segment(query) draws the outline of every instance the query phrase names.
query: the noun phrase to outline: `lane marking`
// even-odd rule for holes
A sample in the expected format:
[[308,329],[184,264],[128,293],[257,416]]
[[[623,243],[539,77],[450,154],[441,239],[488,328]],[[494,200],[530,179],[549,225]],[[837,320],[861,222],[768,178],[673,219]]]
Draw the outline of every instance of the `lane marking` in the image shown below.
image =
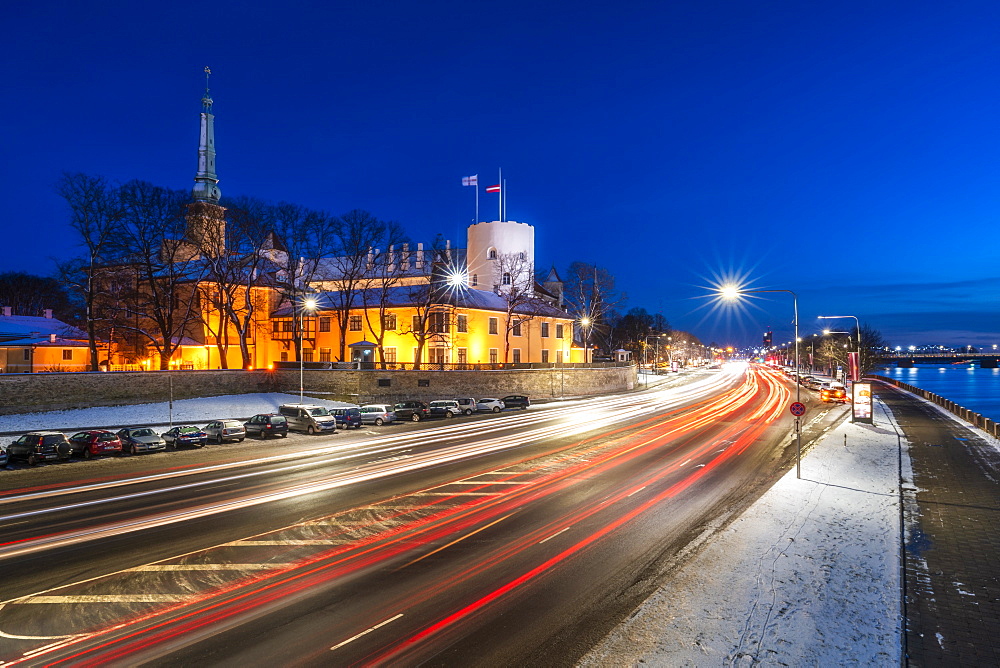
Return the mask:
[[509,514],[500,518],[453,541],[413,560],[395,570],[400,570],[418,562],[439,552],[457,543],[497,524],[513,515],[514,513]]
[[284,540],[239,540],[223,544],[223,546],[297,546],[320,545],[339,545],[351,542],[350,540],[340,539],[288,539]]
[[128,569],[128,572],[156,572],[179,571],[209,571],[248,570],[260,570],[288,568],[294,564],[286,563],[267,563],[261,564],[245,563],[243,564],[167,564],[163,565],[151,564]]
[[691,461],[693,460],[690,458],[689,458],[679,465],[679,467],[682,467]]
[[384,621],[359,633],[352,637],[330,648],[331,651],[338,649],[351,642],[391,622],[403,617],[402,613],[395,616]]
[[423,492],[419,493],[413,494],[407,496],[448,496],[446,497],[455,496],[498,496],[497,492]]
[[626,496],[627,499],[635,494],[636,494],[645,489],[646,489],[647,486],[642,486]]
[[468,481],[458,481],[447,484],[450,485],[483,485],[487,486],[504,485],[527,485],[531,483],[524,481],[480,481],[470,480]]
[[538,542],[539,545],[548,541],[569,530],[572,525],[566,527],[558,532]]
[[162,603],[183,602],[190,599],[192,595],[158,594],[120,594],[116,595],[47,595],[33,596],[12,602],[19,605],[34,604],[99,603]]

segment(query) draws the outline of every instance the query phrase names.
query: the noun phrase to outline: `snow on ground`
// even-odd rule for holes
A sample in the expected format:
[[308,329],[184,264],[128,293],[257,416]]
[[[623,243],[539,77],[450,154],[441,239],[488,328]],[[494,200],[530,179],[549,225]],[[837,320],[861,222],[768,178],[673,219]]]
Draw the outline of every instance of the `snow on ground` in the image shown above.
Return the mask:
[[[171,410],[168,402],[102,407],[10,415],[0,415],[0,432],[18,432],[44,429],[62,431],[88,427],[100,427],[140,425],[167,425],[171,420]],[[177,400],[173,401],[172,424],[195,424],[202,426],[210,421],[225,418],[247,418],[259,413],[276,412],[281,404],[299,402],[299,394],[269,393],[257,393]],[[304,402],[328,407],[351,406],[355,404],[313,398],[306,395]]]
[[[802,458],[802,479],[796,479],[794,469],[682,567],[676,575],[580,662],[582,666],[652,665],[656,666],[849,665],[898,666],[901,652],[899,466],[897,437],[888,410],[879,402],[875,426],[845,422],[830,432]],[[903,451],[904,472],[909,470],[908,458]]]

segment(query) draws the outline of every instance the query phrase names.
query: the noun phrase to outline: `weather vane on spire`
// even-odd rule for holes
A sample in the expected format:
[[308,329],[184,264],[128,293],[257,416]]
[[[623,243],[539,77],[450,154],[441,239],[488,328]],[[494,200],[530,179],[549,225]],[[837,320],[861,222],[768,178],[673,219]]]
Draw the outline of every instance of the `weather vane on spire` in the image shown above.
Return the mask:
[[204,69],[206,82],[205,94],[202,100],[204,109],[206,112],[210,112],[213,101],[209,94],[209,78],[211,74],[211,69],[207,65]]

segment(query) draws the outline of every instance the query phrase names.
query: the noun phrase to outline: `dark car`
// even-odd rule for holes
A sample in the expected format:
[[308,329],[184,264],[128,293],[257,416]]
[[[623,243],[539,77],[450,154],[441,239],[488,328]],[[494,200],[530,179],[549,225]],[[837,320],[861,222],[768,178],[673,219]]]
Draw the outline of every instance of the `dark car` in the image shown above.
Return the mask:
[[103,455],[120,455],[122,451],[122,442],[119,436],[110,431],[96,429],[82,431],[75,434],[68,439],[72,449],[72,454],[80,455],[87,459]]
[[257,436],[262,438],[266,438],[272,436],[278,436],[287,437],[288,431],[288,422],[285,416],[273,413],[255,415],[243,425],[245,426],[246,436]]
[[166,449],[166,441],[152,429],[148,427],[127,427],[117,432],[122,442],[122,451],[134,455],[145,452],[151,452],[162,451]]
[[419,401],[405,401],[395,404],[393,409],[397,420],[409,420],[417,422],[425,418],[429,415],[429,408],[426,403]]
[[0,444],[0,468],[5,468],[8,462],[8,455],[6,449]]
[[10,460],[23,460],[32,466],[42,461],[61,460],[69,460],[71,453],[71,446],[65,435],[59,432],[45,431],[37,431],[24,434],[6,448]]
[[525,395],[510,395],[502,398],[505,408],[514,408],[527,409],[530,405],[529,398]]
[[163,439],[170,446],[176,449],[181,446],[191,446],[199,448],[204,447],[207,443],[208,439],[208,435],[198,427],[194,426],[177,426],[161,434]]
[[333,408],[329,411],[335,418],[337,427],[346,429],[353,427],[360,429],[362,425],[360,407],[344,407],[342,408]]

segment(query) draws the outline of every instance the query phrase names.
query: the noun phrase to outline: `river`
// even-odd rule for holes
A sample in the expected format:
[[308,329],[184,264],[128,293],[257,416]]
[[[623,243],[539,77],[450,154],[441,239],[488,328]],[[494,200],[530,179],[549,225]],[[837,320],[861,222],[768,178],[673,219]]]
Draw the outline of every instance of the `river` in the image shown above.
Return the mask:
[[898,380],[934,393],[994,420],[1000,422],[1000,369],[980,369],[978,365],[960,364],[917,364],[912,368],[882,367],[874,369],[874,373]]

